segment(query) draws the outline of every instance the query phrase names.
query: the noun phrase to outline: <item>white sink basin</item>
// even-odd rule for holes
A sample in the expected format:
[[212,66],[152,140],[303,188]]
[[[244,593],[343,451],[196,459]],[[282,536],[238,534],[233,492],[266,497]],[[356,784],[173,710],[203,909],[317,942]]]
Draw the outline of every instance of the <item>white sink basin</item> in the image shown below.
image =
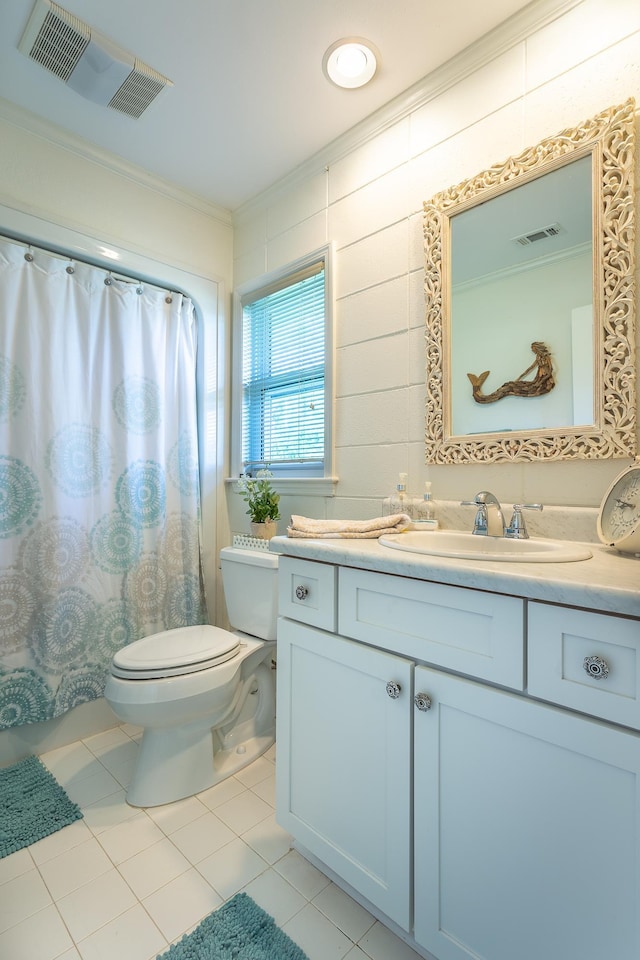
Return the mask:
[[405,533],[381,536],[379,542],[384,546],[413,553],[462,559],[491,560],[505,562],[571,562],[589,559],[593,554],[583,545],[570,542],[534,538],[519,540],[497,537],[481,536],[459,531],[409,531]]

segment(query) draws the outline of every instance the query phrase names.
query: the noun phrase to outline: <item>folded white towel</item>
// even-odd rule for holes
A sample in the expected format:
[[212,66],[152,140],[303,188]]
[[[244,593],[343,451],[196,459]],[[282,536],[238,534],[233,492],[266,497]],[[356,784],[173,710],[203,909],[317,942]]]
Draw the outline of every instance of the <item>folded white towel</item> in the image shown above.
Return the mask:
[[411,525],[411,518],[405,514],[394,514],[394,515],[361,521],[320,520],[294,515],[287,529],[288,537],[309,538],[343,538],[347,539],[372,538],[377,538],[383,535],[400,533]]

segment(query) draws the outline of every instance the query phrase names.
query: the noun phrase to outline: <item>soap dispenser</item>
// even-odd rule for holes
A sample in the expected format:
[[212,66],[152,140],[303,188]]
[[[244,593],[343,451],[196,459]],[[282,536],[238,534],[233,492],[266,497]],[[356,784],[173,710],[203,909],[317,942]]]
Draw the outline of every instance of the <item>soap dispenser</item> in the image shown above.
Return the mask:
[[436,506],[432,496],[431,489],[432,485],[430,481],[425,481],[423,498],[415,503],[415,515],[414,524],[416,528],[425,529],[438,529],[438,521],[436,517]]
[[407,473],[400,473],[398,482],[396,486],[396,490],[390,499],[389,506],[390,515],[401,514],[407,514],[409,510],[409,505],[406,494],[407,488]]

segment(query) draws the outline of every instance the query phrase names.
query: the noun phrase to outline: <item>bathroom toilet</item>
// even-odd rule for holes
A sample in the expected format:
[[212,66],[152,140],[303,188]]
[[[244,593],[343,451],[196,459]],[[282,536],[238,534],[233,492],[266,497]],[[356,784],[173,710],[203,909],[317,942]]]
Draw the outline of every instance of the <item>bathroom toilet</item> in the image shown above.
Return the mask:
[[278,557],[265,551],[226,547],[220,553],[224,591],[231,631],[208,625],[197,625],[160,632],[133,642],[115,653],[104,696],[119,720],[143,727],[143,735],[126,801],[134,806],[155,806],[191,796],[223,780],[260,756],[273,744],[275,737],[275,679],[273,665],[276,638]]

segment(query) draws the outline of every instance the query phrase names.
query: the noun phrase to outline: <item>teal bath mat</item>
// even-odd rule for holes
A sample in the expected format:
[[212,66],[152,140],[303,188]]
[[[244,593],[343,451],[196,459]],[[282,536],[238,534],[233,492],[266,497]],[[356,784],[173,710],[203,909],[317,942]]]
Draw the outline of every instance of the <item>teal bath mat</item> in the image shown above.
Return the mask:
[[0,769],[0,859],[57,831],[83,816],[79,807],[72,802],[62,787],[37,757],[29,757],[11,766]]
[[246,893],[239,893],[217,910],[210,914],[190,933],[184,936],[166,952],[158,956],[157,960],[308,960],[305,954],[275,923],[272,917],[264,911]]

